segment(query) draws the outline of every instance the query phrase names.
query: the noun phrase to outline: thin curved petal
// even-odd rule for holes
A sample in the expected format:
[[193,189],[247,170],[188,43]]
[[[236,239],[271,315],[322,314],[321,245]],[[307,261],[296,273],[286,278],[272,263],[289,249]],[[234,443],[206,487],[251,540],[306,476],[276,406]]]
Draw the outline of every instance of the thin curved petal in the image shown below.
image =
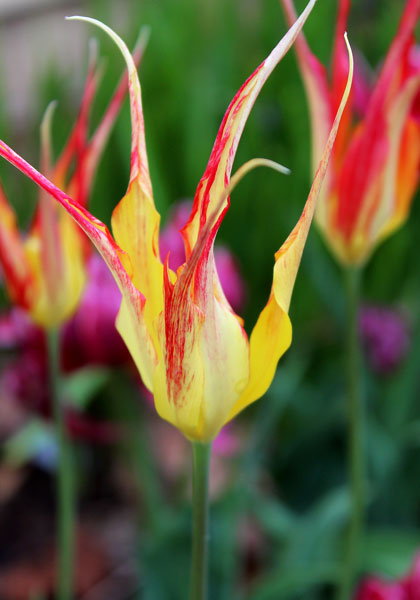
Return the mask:
[[[126,71],[121,78],[104,114],[91,139],[87,144],[79,161],[79,173],[76,172],[68,191],[72,196],[77,198],[82,205],[86,207],[94,179],[94,175],[113,126],[118,115],[127,92],[128,86],[128,76]],[[133,51],[133,58],[135,65],[139,65],[142,59],[147,43],[149,35],[149,29],[146,27],[142,27]],[[75,196],[72,188],[72,184],[78,183],[77,193]]]
[[112,38],[122,53],[127,65],[132,127],[132,143],[130,180],[127,193],[114,210],[112,217],[112,230],[116,241],[129,258],[130,266],[124,256],[122,260],[127,270],[131,267],[130,276],[135,286],[146,298],[144,317],[147,320],[150,332],[154,332],[154,320],[163,309],[163,267],[160,259],[159,246],[159,227],[160,217],[154,205],[145,144],[144,125],[140,85],[135,65],[126,45],[110,28],[98,21],[83,17],[71,17],[89,22],[101,28]]
[[[186,257],[189,257],[201,231],[207,220],[208,215],[212,213],[229,182],[232,167],[236,152],[242,133],[251,110],[265,82],[275,67],[291,47],[315,4],[315,0],[310,0],[303,12],[270,54],[246,81],[235,96],[230,104],[219,129],[213,149],[205,172],[198,186],[190,219],[182,231],[186,249]],[[229,200],[227,197],[225,203],[218,211],[221,218],[229,205]],[[221,220],[217,219],[219,227]]]
[[230,413],[227,420],[231,419],[248,405],[263,395],[268,388],[274,376],[277,364],[281,356],[287,349],[291,342],[291,325],[288,315],[289,305],[297,273],[319,194],[325,175],[338,128],[350,91],[353,73],[353,61],[349,45],[348,47],[350,63],[347,84],[336,116],[319,166],[307,201],[299,221],[287,239],[275,255],[275,260],[272,290],[267,304],[256,323],[250,338],[250,378],[247,386]]
[[[312,132],[312,172],[315,173],[324,150],[333,121],[334,114],[328,84],[327,74],[325,68],[317,59],[310,49],[302,32],[296,39],[295,46],[297,57],[306,91],[310,111]],[[293,4],[293,0],[281,0],[289,24],[295,23],[297,17],[295,9]],[[329,187],[328,181],[326,181],[325,188]],[[322,209],[321,202],[318,210]]]

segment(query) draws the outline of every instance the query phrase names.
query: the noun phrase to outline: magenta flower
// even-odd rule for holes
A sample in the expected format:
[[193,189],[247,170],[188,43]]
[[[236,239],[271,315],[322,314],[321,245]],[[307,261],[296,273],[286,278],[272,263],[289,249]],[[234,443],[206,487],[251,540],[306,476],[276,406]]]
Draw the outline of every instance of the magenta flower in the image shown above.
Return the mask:
[[65,371],[69,371],[93,364],[114,366],[124,364],[131,361],[128,351],[115,327],[115,321],[121,301],[121,294],[112,276],[103,261],[95,252],[90,258],[87,266],[88,280],[77,313],[66,325],[63,330],[62,353],[62,365]]
[[386,582],[382,580],[374,578],[370,578],[363,583],[356,596],[355,600],[409,600],[403,584],[399,582]]
[[366,305],[361,310],[359,326],[361,337],[364,344],[369,361],[375,371],[384,374],[388,373],[397,367],[403,360],[408,350],[410,342],[409,333],[407,323],[403,316],[396,310],[389,308]]
[[369,577],[362,583],[355,597],[355,600],[420,600],[420,554],[418,554],[408,575],[396,581],[386,581],[383,579],[375,577]]

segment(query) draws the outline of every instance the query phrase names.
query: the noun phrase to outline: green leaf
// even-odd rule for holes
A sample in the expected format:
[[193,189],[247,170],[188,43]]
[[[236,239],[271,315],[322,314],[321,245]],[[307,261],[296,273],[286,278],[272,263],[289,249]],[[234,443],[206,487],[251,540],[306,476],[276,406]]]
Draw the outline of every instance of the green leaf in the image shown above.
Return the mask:
[[63,379],[63,395],[67,398],[72,406],[82,411],[93,398],[110,380],[112,373],[109,369],[101,367],[86,367],[68,376]]
[[261,583],[257,584],[249,597],[249,600],[278,600],[281,598],[286,598],[293,594],[305,592],[311,589],[313,586],[325,584],[333,584],[337,582],[339,577],[340,569],[339,565],[332,563],[321,564],[305,567],[293,569],[288,569],[266,578]]
[[3,460],[10,465],[16,466],[20,466],[31,460],[42,452],[42,451],[55,445],[55,436],[53,431],[49,424],[37,419],[33,419],[26,424],[9,438],[6,441],[3,445]]
[[395,578],[404,575],[409,569],[413,559],[420,545],[420,531],[378,530],[367,533],[364,541],[361,559],[361,565],[364,571],[371,573],[376,573]]

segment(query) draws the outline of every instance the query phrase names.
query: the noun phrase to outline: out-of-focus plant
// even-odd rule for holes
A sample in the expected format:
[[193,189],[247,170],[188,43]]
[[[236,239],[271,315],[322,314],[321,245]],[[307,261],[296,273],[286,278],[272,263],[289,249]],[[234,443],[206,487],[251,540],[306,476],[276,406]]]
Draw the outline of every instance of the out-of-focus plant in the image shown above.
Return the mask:
[[[420,89],[420,73],[413,33],[420,14],[420,0],[407,0],[400,23],[375,84],[370,88],[356,62],[355,85],[341,124],[316,213],[316,220],[329,247],[345,271],[348,306],[347,325],[347,356],[350,473],[353,500],[348,542],[340,598],[344,600],[349,596],[357,566],[357,556],[362,532],[366,500],[365,443],[358,332],[358,322],[361,269],[378,243],[398,228],[407,217],[419,177],[420,153],[420,125],[416,114],[415,101]],[[342,38],[351,4],[350,0],[340,0],[337,19],[330,81],[324,68],[311,51],[303,35],[296,42],[296,51],[309,103],[312,131],[312,162],[315,169],[346,81],[347,58]],[[281,0],[290,23],[296,18],[292,0]]]
[[[66,431],[60,386],[59,359],[60,329],[76,310],[85,284],[88,247],[79,229],[63,208],[56,204],[44,190],[40,191],[37,210],[29,234],[24,237],[19,232],[14,212],[7,200],[4,191],[0,187],[0,263],[6,288],[11,301],[28,313],[32,320],[44,329],[46,335],[49,364],[50,397],[54,418],[59,451],[57,481],[57,538],[59,558],[58,597],[62,600],[70,599],[72,592],[74,532],[74,518],[71,450]],[[127,91],[127,75],[123,76],[94,134],[89,138],[88,132],[90,111],[102,70],[98,63],[96,46],[93,44],[82,100],[77,118],[66,145],[58,159],[54,161],[52,155],[51,126],[54,104],[49,105],[41,126],[41,166],[53,181],[73,195],[81,206],[86,206],[99,160]],[[134,59],[137,63],[142,56],[147,38],[147,29],[139,37],[134,53]]]
[[206,593],[206,550],[208,470],[211,442],[224,424],[266,391],[272,380],[279,359],[291,343],[291,325],[288,315],[290,300],[301,257],[339,122],[350,90],[352,69],[334,120],[306,206],[296,226],[276,255],[272,291],[248,341],[241,322],[226,300],[215,266],[213,248],[215,236],[229,205],[229,194],[246,172],[257,166],[269,166],[281,171],[282,167],[264,159],[249,161],[230,179],[231,170],[237,147],[249,113],[266,79],[293,43],[315,3],[311,0],[299,18],[269,56],[243,85],[228,108],[219,131],[206,171],[198,186],[191,215],[182,232],[185,244],[186,262],[174,273],[169,267],[167,258],[162,265],[159,254],[159,216],[154,205],[146,152],[140,86],[134,63],[124,42],[108,27],[92,19],[83,18],[101,27],[116,41],[128,66],[132,124],[131,168],[128,192],[113,212],[112,225],[115,241],[104,224],[27,163],[5,144],[0,142],[0,153],[49,193],[69,212],[99,250],[115,277],[123,296],[117,326],[138,367],[145,385],[152,391],[158,413],[181,430],[194,443],[193,500],[194,511],[191,598],[204,598]]

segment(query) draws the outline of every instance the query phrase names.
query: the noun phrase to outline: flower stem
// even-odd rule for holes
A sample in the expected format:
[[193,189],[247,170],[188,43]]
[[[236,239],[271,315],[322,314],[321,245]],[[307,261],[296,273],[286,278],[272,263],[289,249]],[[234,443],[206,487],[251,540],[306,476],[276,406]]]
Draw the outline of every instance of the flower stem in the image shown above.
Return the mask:
[[360,347],[358,329],[358,320],[360,296],[360,270],[348,268],[346,272],[347,306],[347,338],[346,345],[348,416],[349,422],[348,453],[351,499],[351,512],[343,574],[338,596],[339,600],[347,600],[351,597],[357,570],[358,555],[363,534],[363,529],[365,498],[365,456],[364,433],[364,412],[361,380]]
[[59,330],[52,329],[47,332],[47,340],[49,360],[50,386],[51,400],[57,440],[58,454],[56,482],[57,490],[57,507],[56,511],[57,527],[57,550],[58,562],[57,600],[71,600],[73,592],[74,527],[73,475],[73,469],[70,442],[67,435],[62,400],[60,396],[60,376],[59,357],[60,339]]
[[209,479],[209,471],[211,452],[211,444],[205,444],[193,442],[193,515],[192,548],[190,600],[205,600],[207,597],[208,543],[209,501],[208,497]]

